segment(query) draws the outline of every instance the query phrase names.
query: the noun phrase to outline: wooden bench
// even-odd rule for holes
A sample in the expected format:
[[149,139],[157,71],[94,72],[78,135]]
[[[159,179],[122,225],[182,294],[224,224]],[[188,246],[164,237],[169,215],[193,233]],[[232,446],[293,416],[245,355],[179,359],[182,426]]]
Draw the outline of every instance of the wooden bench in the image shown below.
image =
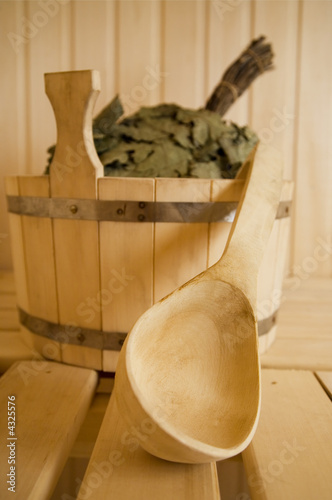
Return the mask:
[[252,499],[285,500],[328,500],[332,498],[332,403],[313,373],[308,371],[264,369],[262,373],[262,409],[257,431],[251,444],[243,453],[245,468]]
[[[1,427],[0,432],[0,473],[10,473],[8,458],[10,438],[18,437],[13,447],[17,460],[16,499],[86,500],[103,500],[107,498],[145,500],[149,498],[164,500],[215,500],[220,498],[224,500],[311,500],[315,498],[323,500],[332,498],[332,408],[330,399],[332,391],[332,358],[327,366],[330,371],[318,371],[328,357],[327,351],[315,352],[308,370],[279,369],[287,357],[287,352],[281,353],[280,358],[271,350],[279,348],[277,342],[294,341],[292,337],[283,337],[283,331],[262,361],[266,367],[262,371],[262,403],[261,416],[255,437],[243,455],[245,474],[241,472],[241,456],[218,464],[219,485],[216,464],[196,465],[173,464],[150,456],[139,447],[139,440],[145,438],[132,429],[128,431],[119,417],[115,402],[111,396],[112,378],[99,378],[95,371],[39,360],[32,348],[24,343],[17,329],[12,281],[6,278],[0,281],[1,302],[0,309],[0,367],[4,374],[0,380]],[[15,436],[9,436],[7,417],[8,396],[15,395],[16,425]],[[296,359],[301,368],[305,368],[310,351],[310,336],[302,323],[302,343],[309,343]],[[0,499],[13,498],[10,491],[2,476],[0,483]],[[66,471],[72,486],[57,484],[61,471]],[[315,340],[325,345],[328,336],[325,329]],[[79,472],[74,464],[80,459],[82,467]],[[292,330],[292,323],[288,320],[288,329]],[[328,293],[332,296],[332,285]],[[306,317],[307,327],[311,328]],[[319,308],[319,299],[315,307]]]

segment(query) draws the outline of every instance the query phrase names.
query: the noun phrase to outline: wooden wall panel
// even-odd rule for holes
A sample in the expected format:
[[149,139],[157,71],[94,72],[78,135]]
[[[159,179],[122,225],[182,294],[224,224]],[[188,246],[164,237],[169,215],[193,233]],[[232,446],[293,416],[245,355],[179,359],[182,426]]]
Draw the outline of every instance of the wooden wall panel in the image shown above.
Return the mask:
[[100,72],[101,88],[101,92],[96,103],[94,114],[98,113],[115,95],[115,45],[116,13],[115,2],[103,1],[93,1],[76,1],[72,3],[72,22],[71,26],[72,40],[71,54],[72,60],[72,70],[96,69]]
[[125,114],[131,114],[141,107],[161,103],[161,89],[164,78],[162,74],[160,49],[161,43],[160,31],[161,21],[161,1],[129,0],[117,3],[117,49],[116,86],[125,110]]
[[181,0],[177,1],[164,1],[162,14],[163,32],[163,68],[167,75],[163,81],[163,90],[162,99],[166,102],[174,102],[185,107],[200,107],[205,104],[205,67],[204,63],[205,53],[205,2],[200,0],[187,1]]
[[311,275],[327,276],[332,277],[332,148],[331,144],[332,124],[332,67],[328,60],[329,49],[332,45],[332,2],[328,2],[319,0],[314,2],[305,0],[302,7],[301,50],[299,69],[299,79],[298,133],[296,145],[297,167],[295,192],[296,196],[293,256],[294,269],[301,279],[308,279]]
[[296,112],[296,86],[297,50],[299,1],[257,0],[254,5],[253,26],[253,36],[266,35],[268,41],[272,43],[274,54],[274,65],[275,69],[257,78],[251,90],[252,101],[251,106],[250,123],[259,136],[262,143],[268,144],[282,151],[285,164],[284,177],[292,180],[294,172],[294,136]]
[[[249,123],[265,141],[282,150],[285,158],[285,176],[296,181],[290,267],[291,271],[306,277],[316,275],[332,277],[331,190],[331,149],[329,145],[332,119],[331,83],[332,76],[328,60],[328,49],[331,45],[332,3],[321,0],[288,0],[281,2],[277,0],[133,0],[117,1],[85,0],[23,1],[0,1],[0,60],[3,73],[0,83],[2,98],[0,129],[2,144],[1,175],[41,174],[47,159],[46,148],[56,141],[55,123],[52,111],[44,92],[44,72],[94,68],[101,72],[102,90],[96,106],[96,113],[119,92],[124,101],[126,114],[136,111],[140,106],[172,101],[187,107],[202,107],[227,67],[249,43],[254,36],[265,34],[272,44],[275,54],[275,70],[257,79],[250,91],[244,94],[225,116],[241,125]],[[6,209],[3,186],[0,182],[0,268],[8,269],[12,266]],[[328,249],[325,260],[318,259],[320,237]]]
[[[251,27],[250,23],[251,15],[251,2],[226,2],[221,0],[217,0],[207,3],[207,43],[208,43],[206,55],[206,99],[210,96],[213,90],[221,78],[224,72],[229,66],[249,44],[251,37]],[[245,92],[229,109],[225,115],[225,119],[234,121],[240,125],[244,125],[248,123],[249,100],[249,92]]]
[[[25,173],[24,157],[26,146],[26,111],[27,103],[25,75],[25,44],[21,44],[16,35],[20,32],[21,19],[24,15],[24,2],[1,1],[0,6],[0,62],[3,74],[0,80],[1,109],[0,120],[1,154],[0,169],[1,177]],[[1,179],[0,188],[0,268],[12,268],[13,260],[11,255],[9,229],[9,219],[6,213],[6,202],[3,178]]]
[[68,70],[71,64],[68,49],[60,42],[65,33],[63,27],[66,17],[70,15],[70,3],[57,4],[54,11],[48,11],[41,7],[42,2],[26,1],[26,15],[32,34],[26,45],[27,99],[28,110],[26,128],[27,126],[28,141],[25,158],[26,164],[25,169],[28,174],[40,175],[44,170],[47,160],[46,149],[56,141],[56,128],[52,110],[44,89],[44,73]]

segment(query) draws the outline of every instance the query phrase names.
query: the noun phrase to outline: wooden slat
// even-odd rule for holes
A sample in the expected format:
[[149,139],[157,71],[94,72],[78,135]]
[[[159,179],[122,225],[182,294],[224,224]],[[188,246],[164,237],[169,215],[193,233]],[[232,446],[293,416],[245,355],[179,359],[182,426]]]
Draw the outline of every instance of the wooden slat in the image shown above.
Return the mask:
[[[48,218],[44,218],[27,216],[22,216],[22,223],[27,280],[27,284],[29,300],[29,309],[25,311],[32,315],[57,324],[59,320],[58,313],[58,303],[56,279],[52,220]],[[21,196],[32,196],[49,197],[49,178],[46,176],[27,176],[23,177],[19,177],[19,188]],[[47,353],[47,357],[51,357],[55,361],[61,361],[61,351],[59,343],[49,339],[30,333],[31,337],[36,349],[44,355]],[[25,332],[29,335],[28,331]]]
[[[169,223],[157,222],[155,226],[155,268],[154,301],[157,301],[199,273],[206,269],[208,256],[208,223]],[[156,178],[156,201],[183,201],[202,202],[210,201],[210,179],[176,179]]]
[[[298,72],[299,88],[298,92],[299,100],[297,113],[298,123],[298,135],[295,147],[297,161],[296,194],[296,202],[293,257],[294,265],[301,268],[304,273],[308,269],[312,269],[311,275],[331,277],[332,273],[332,199],[331,195],[332,183],[331,171],[326,167],[331,163],[332,155],[330,146],[332,102],[327,96],[332,85],[332,73],[331,66],[325,64],[324,48],[332,45],[332,32],[330,28],[332,20],[332,3],[320,0],[313,2],[305,0],[302,4],[300,41],[301,49]],[[325,253],[325,257],[310,265],[309,261],[314,257],[316,249],[319,245],[319,239],[325,240],[330,251]],[[315,99],[309,100],[308,95],[315,95]]]
[[[17,361],[34,359],[39,356],[31,344],[29,336],[18,330],[9,331],[1,330],[0,333],[0,374],[4,373]],[[0,311],[0,315],[2,316],[2,311]]]
[[[141,314],[153,304],[153,251],[154,223],[124,222],[100,222],[100,251],[101,273],[101,290],[104,291],[100,301],[102,316],[102,327],[104,331],[127,333]],[[99,199],[111,200],[154,201],[154,179],[126,179],[122,178],[114,179],[106,178],[99,180]],[[103,355],[103,370],[108,371],[115,371],[118,353],[104,350]]]
[[[15,436],[10,436],[7,427],[8,417],[1,419],[1,441],[3,445],[0,451],[1,471],[9,472],[8,456],[11,450],[3,443],[14,443],[15,451],[15,469],[16,475],[15,498],[24,500],[45,499],[49,498],[58,478],[90,404],[97,382],[97,374],[90,370],[62,365],[50,362],[25,361],[13,365],[0,380],[1,406],[3,410],[3,415],[7,415],[7,409],[8,396],[15,396]],[[0,490],[2,498],[9,498],[6,481],[1,481]]]
[[316,498],[322,500],[330,500],[332,493],[331,473],[332,465],[332,405],[313,374],[309,372],[291,371],[263,370],[262,377],[262,406],[260,419],[256,433],[251,444],[243,453],[243,457],[252,500],[292,500],[296,499],[309,500]]
[[115,48],[116,40],[115,33],[116,27],[115,6],[115,2],[103,2],[91,0],[85,0],[84,2],[78,1],[71,2],[72,17],[69,29],[71,34],[72,49],[72,63],[70,69],[74,70],[91,69],[95,69],[100,72],[101,84],[101,94],[96,104],[95,114],[107,104],[115,95]]
[[[28,103],[26,97],[26,43],[17,36],[22,28],[22,21],[25,15],[26,2],[1,1],[0,27],[1,39],[0,49],[1,53],[0,57],[2,66],[5,70],[6,78],[1,78],[0,85],[0,92],[3,97],[2,100],[0,121],[1,139],[1,161],[0,172],[1,176],[17,175],[26,171],[26,143],[27,133],[26,122]],[[1,179],[0,186],[0,269],[11,269],[14,264],[12,256],[11,241],[9,230],[6,201],[4,194],[5,186]]]
[[[14,214],[8,214],[9,219],[11,238],[13,242],[12,249],[12,256],[14,269],[15,287],[17,295],[17,305],[27,311],[29,310],[29,300],[27,278],[26,264],[25,259],[23,229],[21,216]],[[19,177],[6,177],[6,194],[17,196],[20,194],[19,189]]]
[[1,293],[15,294],[15,284],[14,275],[12,271],[0,271],[0,293],[3,294]]
[[204,106],[206,97],[205,92],[204,62],[205,20],[205,4],[199,0],[187,1],[181,0],[176,2],[170,1],[163,2],[163,47],[163,69],[168,75],[163,82],[163,91],[162,100],[166,102],[174,102],[185,107],[199,107]]
[[[217,1],[207,2],[207,23],[206,72],[206,81],[205,99],[204,104],[221,78],[223,73],[245,48],[249,44],[251,37],[251,18],[252,2],[225,2],[221,0],[215,0]],[[240,125],[245,125],[248,123],[249,101],[249,91],[243,94],[229,109],[225,116],[226,120],[231,120]]]
[[315,374],[321,384],[331,399],[332,399],[332,372],[330,371],[316,371]]
[[325,339],[279,338],[278,335],[275,341],[268,351],[261,356],[261,365],[266,368],[299,369],[322,370],[332,370],[332,338]]
[[321,302],[318,304],[308,298],[300,302],[291,300],[289,296],[282,300],[282,304],[278,318],[278,337],[283,338],[294,339],[298,338],[310,340],[327,339],[331,338],[332,332],[332,313],[331,306],[332,302]]
[[[26,130],[28,143],[25,153],[25,173],[37,175],[41,175],[46,167],[47,159],[47,148],[56,142],[56,129],[50,105],[44,90],[44,73],[62,71],[70,69],[70,52],[68,45],[62,44],[63,36],[67,42],[66,23],[66,16],[70,16],[70,6],[69,2],[55,4],[57,11],[55,15],[49,15],[36,1],[27,1],[25,9],[26,20],[30,21],[31,36],[25,39],[26,60],[30,61],[26,68],[26,77],[27,81],[25,99],[28,103],[27,124]],[[17,32],[21,33],[22,27]]]
[[196,500],[216,500],[220,499],[215,463],[198,465],[177,464],[159,459],[145,452],[139,445],[139,434],[144,440],[144,435],[138,430],[133,429],[128,432],[119,416],[115,398],[112,396],[91,458],[77,499],[83,499],[87,494],[90,500],[102,500],[106,498],[115,498],[119,500],[144,500],[148,499],[163,500],[180,500],[185,499]]
[[81,458],[90,458],[104,417],[107,406],[110,398],[110,394],[98,393],[95,396],[80,429],[75,442],[70,452],[70,457]]
[[[58,322],[57,300],[55,274],[54,251],[52,228],[52,219],[39,217],[23,216],[22,221],[24,240],[25,245],[24,247],[27,270],[28,289],[29,299],[29,313],[38,317],[54,322]],[[27,196],[49,197],[49,178],[45,176],[32,177],[32,176],[19,177],[20,196]]]
[[[250,124],[258,134],[262,142],[275,147],[282,152],[285,165],[284,177],[292,180],[294,173],[294,146],[296,109],[297,62],[298,58],[297,45],[299,14],[299,1],[283,2],[276,0],[267,1],[258,1],[254,3],[252,23],[255,37],[263,34],[268,37],[268,41],[272,43],[273,51],[275,55],[274,62],[275,69],[257,78],[251,89],[252,96]],[[278,29],[282,24],[283,30]]]
[[16,308],[11,308],[7,309],[3,308],[5,309],[1,309],[0,328],[0,330],[9,330],[14,331],[18,329],[19,327],[19,319],[18,312]]
[[160,13],[162,1],[158,0],[150,1],[128,0],[124,2],[118,2],[117,34],[118,50],[117,65],[115,76],[117,88],[126,114],[132,114],[142,106],[156,104],[161,102],[161,89],[163,84],[169,77],[169,72],[161,68],[160,52],[162,42],[160,28],[161,20]]

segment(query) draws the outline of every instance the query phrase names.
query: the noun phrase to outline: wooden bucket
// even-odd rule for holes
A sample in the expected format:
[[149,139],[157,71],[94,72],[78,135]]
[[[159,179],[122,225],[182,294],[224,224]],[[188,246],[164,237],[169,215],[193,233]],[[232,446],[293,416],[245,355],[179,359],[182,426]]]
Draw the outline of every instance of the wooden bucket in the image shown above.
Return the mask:
[[[103,169],[94,149],[91,129],[93,104],[99,90],[98,72],[92,71],[46,74],[46,90],[54,108],[58,127],[58,138],[56,152],[49,176],[23,176],[6,178],[6,185],[16,289],[21,328],[32,340],[34,349],[46,358],[108,372],[115,372],[119,353],[126,335],[140,315],[154,303],[214,263],[222,255],[244,180],[156,178],[115,178],[102,176]],[[260,271],[258,298],[258,315],[260,352],[265,352],[275,338],[277,313],[279,308],[287,254],[292,190],[292,182],[284,181],[279,210]],[[65,163],[59,161],[66,154]],[[61,131],[66,126],[67,134]]]

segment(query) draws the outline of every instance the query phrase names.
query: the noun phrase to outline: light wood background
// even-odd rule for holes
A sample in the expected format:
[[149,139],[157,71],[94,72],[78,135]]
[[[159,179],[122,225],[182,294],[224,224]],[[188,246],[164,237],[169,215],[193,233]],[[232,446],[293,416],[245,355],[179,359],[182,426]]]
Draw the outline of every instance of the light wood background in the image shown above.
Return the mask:
[[[304,280],[313,275],[332,277],[332,72],[329,53],[332,45],[332,0],[159,0],[83,1],[60,0],[20,1],[0,1],[0,86],[1,104],[0,127],[1,154],[0,167],[1,177],[13,174],[42,174],[46,161],[46,148],[56,141],[55,124],[50,104],[44,92],[44,72],[97,68],[101,74],[102,89],[96,108],[96,113],[118,93],[125,104],[126,114],[132,113],[141,106],[173,101],[187,107],[202,107],[226,68],[248,44],[253,37],[264,34],[272,44],[275,52],[275,70],[261,76],[229,111],[225,117],[242,125],[249,123],[264,141],[282,150],[285,160],[285,177],[296,182],[289,264],[289,271]],[[3,181],[0,190],[1,217],[0,222],[0,269],[11,269],[10,244]]]

